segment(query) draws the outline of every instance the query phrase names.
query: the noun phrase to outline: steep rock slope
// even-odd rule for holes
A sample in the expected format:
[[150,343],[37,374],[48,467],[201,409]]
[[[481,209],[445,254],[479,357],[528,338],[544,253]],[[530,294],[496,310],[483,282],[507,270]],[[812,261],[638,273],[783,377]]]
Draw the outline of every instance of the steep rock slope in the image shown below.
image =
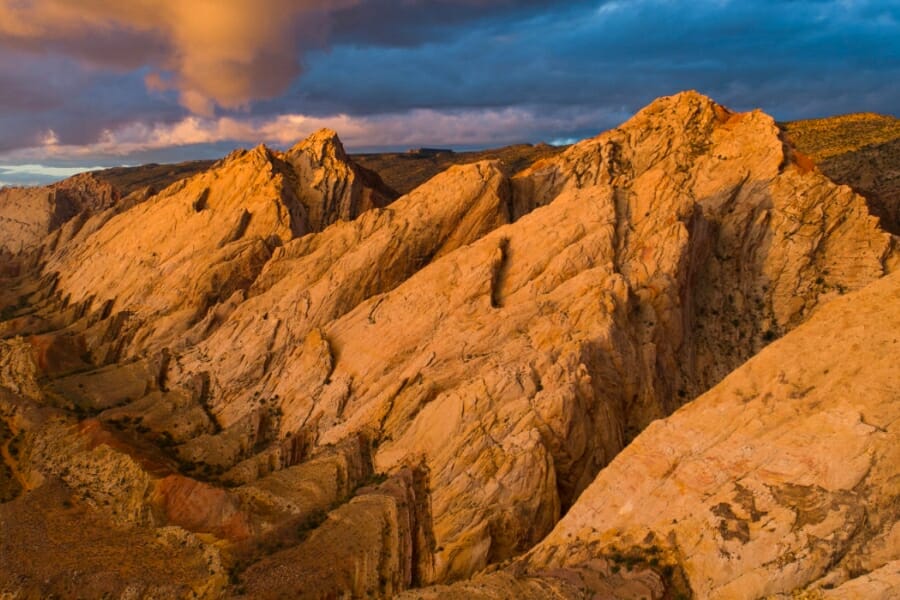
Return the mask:
[[324,128],[288,150],[284,158],[292,166],[297,178],[302,184],[296,187],[299,199],[305,210],[305,231],[319,231],[339,220],[351,220],[368,209],[384,207],[396,198],[396,193],[384,183],[378,175],[359,166],[348,157],[335,132]]
[[868,199],[871,212],[880,218],[883,227],[896,235],[900,235],[900,125],[898,125],[897,137],[891,141],[867,146],[857,150],[819,161],[819,166],[823,172],[836,182],[850,186],[856,191]]
[[[203,537],[230,571],[230,593],[266,598],[302,591],[309,597],[389,595],[412,586],[458,579],[525,552],[544,537],[602,469],[641,429],[707,389],[769,342],[808,319],[823,304],[882,276],[897,263],[894,242],[868,213],[863,198],[835,185],[795,154],[771,119],[760,112],[734,114],[697,93],[686,93],[658,100],[624,125],[508,178],[492,161],[452,168],[387,207],[307,232],[373,204],[374,191],[359,194],[329,133],[283,155],[261,149],[233,155],[220,165],[114,216],[92,219],[54,241],[41,288],[23,295],[40,303],[39,315],[19,315],[4,324],[5,334],[35,334],[2,346],[11,377],[34,375],[0,406],[20,454],[7,462],[25,494],[57,481],[110,523],[129,531],[172,526]],[[225,593],[220,569],[209,570],[209,595]],[[196,572],[178,580],[194,588]]]
[[653,423],[601,473],[544,541],[501,573],[482,576],[458,586],[418,591],[409,598],[512,598],[535,597],[583,598],[586,589],[602,598],[660,598],[692,595],[697,598],[894,598],[900,591],[900,512],[897,467],[900,462],[900,382],[895,373],[894,357],[900,343],[900,278],[895,274],[829,304],[804,324],[754,357],[707,393],[664,420]]
[[[735,116],[696,94],[685,94],[653,104],[620,129],[573,147],[558,159],[536,166],[513,181],[514,205],[549,204],[426,267],[396,289],[369,301],[322,329],[325,343],[304,345],[295,360],[271,378],[277,383],[259,391],[281,399],[283,433],[314,426],[320,444],[333,442],[362,429],[378,442],[375,469],[390,472],[402,465],[423,465],[431,487],[435,579],[455,578],[519,553],[541,537],[564,509],[636,431],[679,406],[680,398],[705,389],[775,336],[803,321],[819,302],[881,276],[892,242],[876,226],[860,197],[793,163],[772,121],[760,112]],[[315,355],[329,363],[317,382],[300,379]],[[233,420],[234,405],[213,406],[218,415]]]
[[[772,120],[759,112],[736,116],[697,94],[684,94],[656,102],[623,127],[572,147],[557,159],[538,164],[512,180],[505,213],[517,221],[443,256],[425,256],[427,265],[397,287],[346,311],[368,294],[345,295],[358,270],[328,260],[334,251],[310,252],[346,229],[371,231],[398,240],[394,258],[416,239],[401,235],[379,214],[293,243],[269,263],[245,305],[238,307],[196,351],[175,360],[169,381],[209,377],[211,410],[225,429],[238,425],[263,399],[277,403],[279,438],[299,435],[320,447],[362,432],[374,442],[374,469],[387,472],[410,466],[429,475],[432,543],[415,551],[426,580],[460,577],[522,551],[544,536],[563,510],[637,431],[711,385],[773,338],[804,320],[819,303],[880,277],[893,254],[891,238],[878,230],[861,198],[794,161]],[[357,245],[353,264],[381,264],[383,245]],[[323,291],[308,295],[307,274],[315,263],[326,276]],[[290,269],[280,263],[304,254],[323,258]],[[261,572],[254,594],[274,589]],[[402,215],[413,204],[412,195],[390,210]],[[422,192],[448,186],[436,178]],[[250,351],[239,355],[228,350],[238,344]]]
[[134,335],[131,352],[168,345],[208,314],[209,309],[250,286],[276,247],[338,219],[349,219],[374,206],[382,206],[392,199],[391,193],[375,175],[350,164],[334,132],[322,130],[283,156],[262,146],[250,151],[237,151],[209,170],[174,184],[162,192],[117,215],[103,215],[87,232],[64,244],[56,243],[44,270],[59,275],[59,288],[65,291],[67,303],[82,304],[106,314],[125,314],[128,321],[118,336],[123,341]]
[[[355,221],[337,224],[319,235],[300,238],[279,249],[249,290],[245,301],[236,306],[216,329],[177,361],[186,373],[209,375],[215,404],[222,407],[219,418],[226,425],[245,415],[253,397],[273,397],[288,365],[301,366],[304,371],[321,361],[332,362],[327,343],[316,330],[347,313],[370,297],[393,289],[435,259],[476,240],[509,220],[507,206],[510,193],[508,181],[492,163],[482,163],[450,169],[383,211],[370,211]],[[238,339],[244,350],[239,354],[232,351]],[[318,385],[315,381],[305,379],[297,385]],[[172,380],[188,376],[173,372]]]
[[895,234],[900,234],[900,156],[900,119],[890,116],[866,113],[800,121],[784,124],[785,129],[792,142],[803,152],[813,158],[824,173],[837,183],[848,185],[867,199],[872,213],[880,218],[882,227]]
[[3,188],[0,193],[0,250],[10,254],[26,252],[37,247],[46,235],[58,229],[61,225],[80,213],[93,213],[112,207],[119,199],[121,194],[110,185],[90,173],[84,173],[46,187],[24,188]]

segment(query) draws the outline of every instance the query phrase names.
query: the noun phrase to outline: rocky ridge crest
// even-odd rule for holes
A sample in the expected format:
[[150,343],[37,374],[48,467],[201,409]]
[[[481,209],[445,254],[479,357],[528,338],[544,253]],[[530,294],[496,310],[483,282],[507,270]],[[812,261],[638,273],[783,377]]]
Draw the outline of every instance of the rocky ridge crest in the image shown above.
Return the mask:
[[[897,246],[851,189],[835,185],[791,147],[771,118],[760,112],[735,114],[692,91],[656,101],[625,124],[508,177],[494,161],[452,167],[388,206],[378,187],[348,161],[333,132],[321,132],[282,155],[262,148],[233,154],[218,165],[125,209],[97,214],[47,240],[39,283],[18,280],[14,292],[27,300],[2,326],[5,336],[22,335],[15,348],[30,348],[33,367],[7,360],[16,373],[35,373],[34,384],[2,396],[4,420],[26,450],[14,462],[24,489],[41,489],[53,481],[78,494],[78,507],[137,534],[168,527],[219,541],[207,548],[230,573],[230,584],[213,568],[204,593],[273,597],[300,588],[319,598],[342,593],[388,596],[414,586],[458,580],[528,552],[552,530],[578,533],[572,542],[552,534],[518,567],[487,578],[507,597],[570,583],[520,580],[531,568],[570,569],[542,549],[567,547],[580,560],[601,547],[582,529],[568,529],[610,463],[643,429],[716,385],[770,342],[815,317],[820,308],[896,269]],[[594,574],[581,581],[601,594],[609,585],[642,586],[662,595],[680,585],[709,596],[722,587],[699,555],[670,563],[678,583],[653,567],[617,581]],[[22,497],[8,505],[9,516],[32,514]],[[202,573],[183,576],[196,591]]]

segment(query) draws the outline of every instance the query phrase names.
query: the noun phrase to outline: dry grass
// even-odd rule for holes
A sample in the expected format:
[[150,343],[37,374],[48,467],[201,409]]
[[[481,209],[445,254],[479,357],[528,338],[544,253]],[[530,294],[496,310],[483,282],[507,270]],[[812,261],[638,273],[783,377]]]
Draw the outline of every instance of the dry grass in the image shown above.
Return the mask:
[[890,116],[868,113],[855,113],[846,115],[817,119],[802,120],[782,124],[782,128],[787,132],[789,138],[798,149],[818,162],[850,152],[854,152],[866,147],[891,141],[900,138],[900,119]]
[[859,113],[821,119],[799,121],[782,124],[782,128],[787,132],[788,138],[801,152],[812,157],[821,171],[837,183],[849,186],[866,198],[871,213],[879,218],[883,229],[900,235],[900,120],[894,117],[867,113]]

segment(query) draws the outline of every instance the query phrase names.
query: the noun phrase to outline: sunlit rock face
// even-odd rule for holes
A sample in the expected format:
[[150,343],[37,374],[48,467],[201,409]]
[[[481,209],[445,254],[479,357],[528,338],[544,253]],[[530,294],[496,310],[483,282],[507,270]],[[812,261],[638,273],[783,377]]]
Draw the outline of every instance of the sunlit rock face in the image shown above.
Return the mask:
[[502,571],[453,586],[418,590],[405,598],[461,598],[582,597],[586,588],[606,598],[797,598],[892,598],[898,590],[897,466],[900,407],[895,400],[900,388],[893,361],[900,339],[900,277],[893,275],[826,305],[807,322],[755,356],[706,393],[667,418],[653,423],[605,468],[539,546]]
[[11,254],[25,253],[37,247],[45,237],[79,214],[98,212],[111,207],[119,200],[119,192],[109,184],[98,179],[90,173],[84,173],[46,187],[12,187],[0,189],[0,230],[4,234],[0,238],[0,252]]
[[[122,539],[183,539],[186,555],[170,585],[205,597],[390,596],[413,587],[460,582],[421,593],[513,598],[592,593],[600,597],[755,597],[812,587],[890,585],[897,545],[891,534],[889,377],[886,365],[890,322],[873,335],[856,326],[891,294],[897,244],[851,189],[833,184],[789,144],[771,118],[760,112],[734,113],[695,92],[656,100],[621,127],[574,145],[511,176],[494,160],[452,167],[397,200],[377,176],[349,160],[333,131],[320,131],[283,154],[263,147],[235,153],[206,171],[122,205],[93,208],[44,239],[27,272],[7,280],[0,371],[7,467],[0,519],[27,522],[46,508],[61,524],[88,519],[81,543],[116,557],[121,548],[94,531],[105,524],[123,532]],[[13,592],[67,594],[65,586],[25,560],[3,565]],[[86,566],[88,590],[161,594],[149,570],[107,577]],[[858,348],[854,360],[841,362],[840,348]],[[887,387],[856,402],[857,389]],[[846,318],[845,339],[827,331]],[[59,549],[58,564],[73,560]]]
[[785,124],[785,130],[791,143],[814,160],[823,173],[837,183],[848,185],[866,198],[871,213],[879,218],[882,228],[896,235],[900,233],[900,119],[892,116],[869,113],[858,113],[840,116],[806,120]]

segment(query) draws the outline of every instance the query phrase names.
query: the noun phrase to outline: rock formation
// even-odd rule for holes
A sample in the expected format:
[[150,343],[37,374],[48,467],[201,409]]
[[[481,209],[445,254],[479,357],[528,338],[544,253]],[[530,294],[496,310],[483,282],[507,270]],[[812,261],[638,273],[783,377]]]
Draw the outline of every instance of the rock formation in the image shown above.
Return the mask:
[[[213,313],[208,309],[224,303],[250,286],[278,246],[336,220],[353,218],[368,208],[384,205],[391,200],[390,192],[377,176],[350,164],[333,132],[324,131],[282,156],[261,146],[251,151],[237,151],[210,170],[174,184],[150,199],[116,215],[76,243],[58,244],[44,271],[58,273],[68,303],[89,305],[130,317],[124,327],[152,326],[153,332],[135,332],[135,345],[142,351],[174,343],[189,328]],[[128,337],[123,330],[116,336],[121,343]]]
[[664,420],[654,422],[604,469],[550,534],[536,548],[500,572],[476,578],[467,583],[409,594],[408,598],[512,598],[543,597],[582,598],[587,587],[605,598],[811,598],[893,598],[900,589],[897,466],[900,462],[900,405],[896,402],[900,381],[892,372],[900,337],[900,276],[895,274],[826,305],[805,323],[755,356],[707,393]]
[[11,254],[24,253],[37,247],[46,236],[80,213],[98,212],[113,206],[120,197],[118,192],[110,185],[100,180],[90,173],[84,173],[46,187],[28,188],[13,187],[0,189],[0,229],[4,233],[0,240],[0,252]]
[[815,160],[821,171],[837,183],[848,185],[866,198],[871,212],[880,218],[882,227],[896,235],[900,235],[900,119],[890,116],[863,113],[820,119],[806,120],[786,124],[785,129],[791,141],[802,151]]
[[299,201],[303,205],[305,216],[305,231],[319,231],[338,220],[351,220],[363,212],[375,208],[382,208],[395,199],[396,193],[382,182],[378,175],[357,165],[348,158],[335,131],[323,129],[288,150],[284,158],[293,168],[297,182],[295,186]]
[[[890,414],[872,411],[887,400],[873,391],[856,409],[827,386],[854,385],[853,365],[884,366],[889,323],[856,362],[819,368],[828,326],[849,319],[848,348],[865,337],[847,314],[856,300],[873,307],[895,278],[871,285],[898,266],[897,242],[869,212],[864,198],[824,177],[764,112],[734,113],[695,92],[658,99],[620,127],[508,175],[496,160],[452,167],[395,201],[380,179],[349,160],[333,132],[321,131],[283,154],[263,147],[241,152],[154,195],[71,221],[45,239],[30,271],[7,279],[0,359],[0,396],[7,504],[0,504],[0,522],[33,523],[44,504],[68,502],[73,510],[52,513],[61,527],[78,519],[122,531],[122,539],[181,541],[186,556],[164,592],[142,572],[107,578],[91,565],[83,576],[95,592],[222,596],[385,597],[428,584],[445,584],[495,569],[455,588],[434,588],[423,593],[545,598],[587,588],[600,597],[733,596],[737,588],[784,594],[816,584],[894,586],[889,563],[899,559],[891,528]],[[42,568],[20,561],[0,564],[1,593],[70,593]],[[826,426],[850,453],[841,476],[811,459],[825,447],[801,434]],[[120,547],[90,533],[80,543],[116,557]],[[859,374],[866,386],[893,385],[886,370]],[[880,498],[863,507],[862,482]],[[865,476],[861,456],[880,466]],[[785,340],[747,361],[785,333]]]

